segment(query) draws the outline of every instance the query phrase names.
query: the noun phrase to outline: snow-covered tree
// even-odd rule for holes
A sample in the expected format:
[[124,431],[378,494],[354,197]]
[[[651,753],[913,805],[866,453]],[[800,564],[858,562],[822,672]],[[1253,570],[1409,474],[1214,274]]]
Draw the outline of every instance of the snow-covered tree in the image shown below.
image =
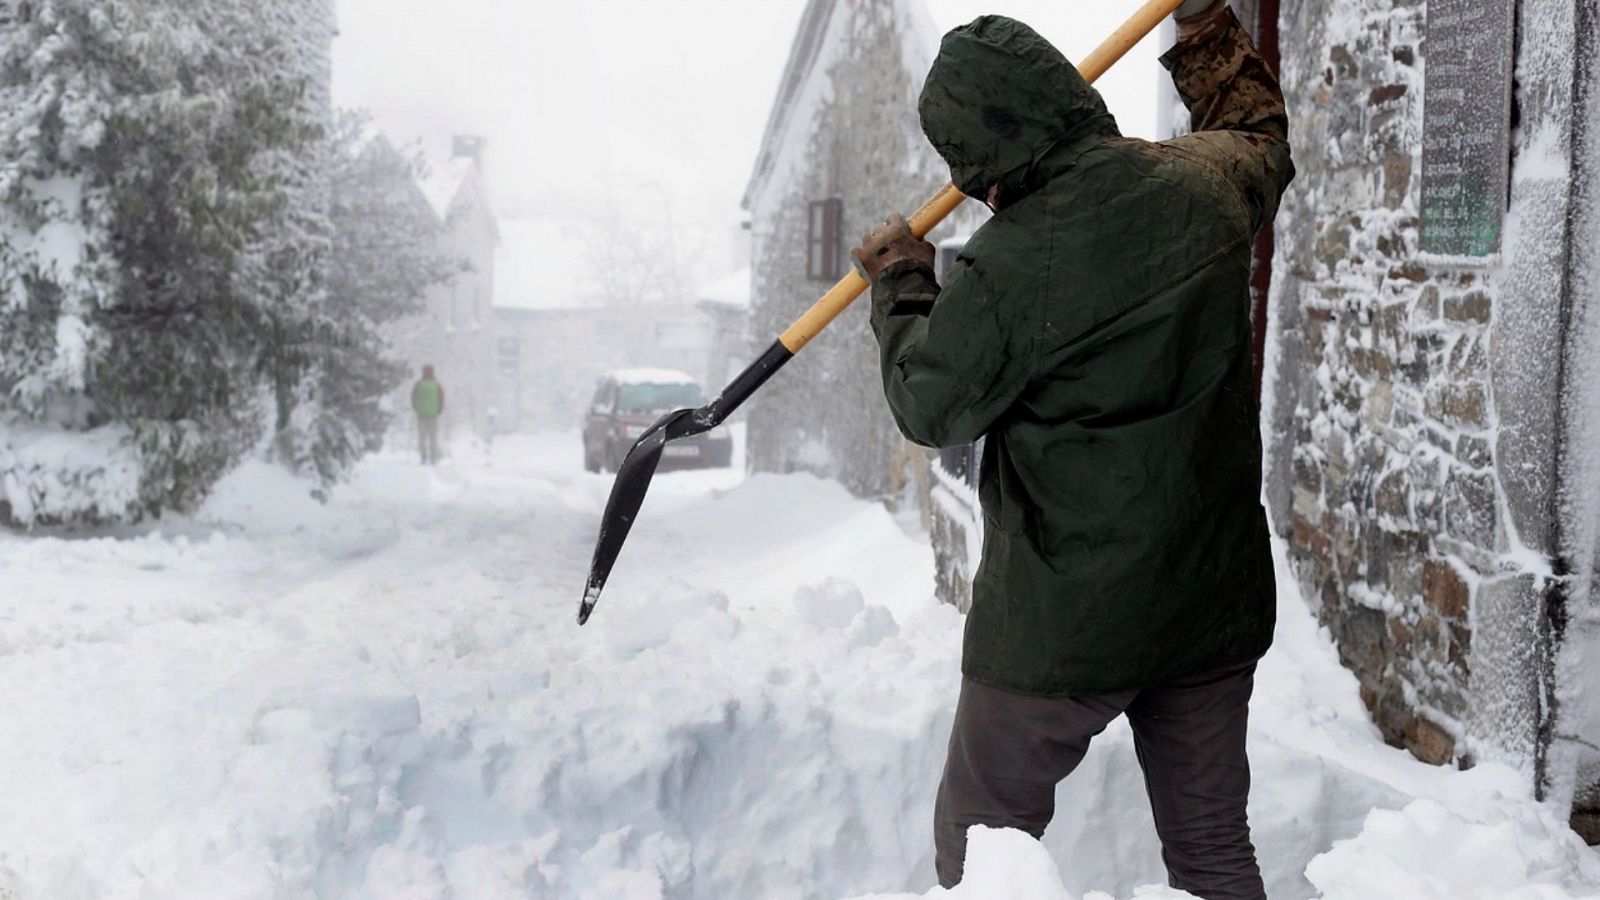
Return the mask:
[[322,141],[324,112],[308,96],[308,83],[279,28],[244,0],[22,0],[0,34],[0,515],[15,522],[124,520],[191,505],[263,435],[266,400],[276,391],[283,416],[285,387],[303,384],[310,360],[296,341],[319,316],[321,259],[327,246],[325,215],[306,203],[308,159]]

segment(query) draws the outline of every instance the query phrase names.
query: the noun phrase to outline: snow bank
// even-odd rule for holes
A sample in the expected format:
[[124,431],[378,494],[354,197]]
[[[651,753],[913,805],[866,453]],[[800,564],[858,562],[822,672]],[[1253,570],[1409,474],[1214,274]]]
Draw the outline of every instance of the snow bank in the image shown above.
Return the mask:
[[27,526],[37,521],[113,521],[126,518],[138,501],[140,466],[126,426],[105,426],[87,431],[69,431],[12,417],[0,417],[0,523],[8,519]]
[[1600,859],[1546,808],[1523,802],[1495,802],[1476,812],[1455,809],[1435,800],[1416,800],[1400,811],[1378,810],[1370,814],[1360,835],[1313,859],[1306,872],[1326,900],[1364,900],[1375,897],[1403,897],[1409,900],[1562,900],[1600,897]]
[[[1400,811],[1373,811],[1360,834],[1313,858],[1305,870],[1323,900],[1370,900],[1389,897],[1410,900],[1578,900],[1600,896],[1600,860],[1545,808],[1525,803],[1497,802],[1475,817],[1432,800],[1416,800]],[[975,827],[970,831],[966,880],[952,890],[935,888],[923,894],[864,895],[860,900],[1077,900],[1063,883],[1055,862],[1041,844],[1021,831]],[[1132,898],[1190,898],[1187,892],[1153,884],[1134,888]],[[1111,900],[1111,895],[1091,890],[1081,900]]]
[[[932,889],[931,814],[957,689],[962,617],[932,601],[931,552],[883,510],[815,477],[689,472],[661,474],[591,624],[572,621],[609,479],[582,472],[575,435],[546,438],[508,438],[429,471],[396,457],[369,461],[326,507],[287,491],[272,468],[245,466],[225,480],[197,519],[127,540],[0,537],[0,705],[19,726],[0,745],[0,894],[27,900],[300,896],[394,898],[765,898],[817,900],[868,895],[968,898],[1180,898],[1165,882],[1128,728],[1113,723],[1058,793],[1057,818],[1041,845],[1012,832],[975,833],[967,883],[951,893]],[[1270,894],[1276,900],[1464,897],[1555,900],[1600,895],[1593,856],[1501,766],[1460,772],[1429,767],[1381,744],[1333,650],[1284,579],[1277,644],[1260,669],[1250,738],[1256,785],[1250,812]]]
[[[866,895],[855,900],[1020,900],[1077,900],[1066,889],[1054,862],[1040,844],[1025,832],[976,826],[969,831],[969,847],[963,882],[952,889],[935,888],[923,894]],[[1152,900],[1160,898],[1193,898],[1192,894],[1153,884],[1137,889],[1132,896]],[[1107,900],[1108,895],[1094,891],[1082,900]]]

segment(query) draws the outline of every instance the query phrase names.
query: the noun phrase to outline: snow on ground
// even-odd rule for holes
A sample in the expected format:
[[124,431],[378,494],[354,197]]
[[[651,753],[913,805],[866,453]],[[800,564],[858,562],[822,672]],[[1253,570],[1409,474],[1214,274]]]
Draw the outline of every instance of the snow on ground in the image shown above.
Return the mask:
[[[111,898],[827,898],[930,891],[930,813],[958,680],[961,617],[932,601],[932,554],[885,511],[809,475],[743,477],[736,471],[661,473],[590,626],[575,626],[576,607],[610,478],[583,473],[576,434],[507,438],[428,470],[401,456],[375,459],[326,507],[277,470],[252,464],[229,478],[200,515],[156,529],[92,537],[0,536],[0,702],[8,725],[0,754],[0,899]],[[1600,896],[1600,862],[1504,768],[1486,765],[1465,773],[1427,767],[1380,743],[1345,673],[1298,599],[1284,594],[1277,646],[1260,668],[1251,739],[1256,781],[1251,815],[1273,898],[1564,898]],[[1059,794],[1057,819],[1042,847],[1010,831],[975,834],[967,885],[922,896],[955,898],[1180,897],[1164,881],[1127,728],[1110,727]]]

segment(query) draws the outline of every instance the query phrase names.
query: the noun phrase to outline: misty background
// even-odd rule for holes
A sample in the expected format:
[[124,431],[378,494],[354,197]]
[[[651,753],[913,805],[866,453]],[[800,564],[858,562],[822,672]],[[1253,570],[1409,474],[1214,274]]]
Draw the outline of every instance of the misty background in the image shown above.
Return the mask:
[[[446,159],[455,133],[486,137],[483,165],[490,201],[505,233],[496,265],[514,256],[523,275],[509,291],[546,296],[496,296],[497,306],[547,306],[595,300],[594,266],[616,256],[593,244],[629,244],[639,264],[666,271],[687,292],[749,263],[740,203],[805,2],[801,0],[638,2],[603,0],[579,5],[501,0],[340,0],[333,52],[334,105],[369,109],[377,127],[398,143],[417,141],[432,159]],[[1160,33],[1140,43],[1097,84],[1126,135],[1155,137]],[[1132,10],[1128,4],[1075,4],[1070,29],[1039,27],[1071,59],[1080,59],[1116,28]],[[990,12],[1053,25],[1063,19],[1058,0],[930,0],[927,5],[939,23],[960,23]],[[904,201],[907,212],[925,199],[918,195]]]

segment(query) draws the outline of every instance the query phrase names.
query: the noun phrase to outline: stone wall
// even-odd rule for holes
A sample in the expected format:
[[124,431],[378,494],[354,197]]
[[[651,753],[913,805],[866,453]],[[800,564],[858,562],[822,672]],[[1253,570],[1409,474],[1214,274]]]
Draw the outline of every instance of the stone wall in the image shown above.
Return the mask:
[[1560,601],[1555,521],[1563,299],[1566,293],[1573,68],[1572,7],[1540,2],[1519,3],[1518,91],[1510,202],[1502,255],[1481,265],[1426,257],[1418,251],[1426,6],[1416,0],[1284,1],[1281,10],[1282,71],[1298,174],[1278,217],[1264,416],[1268,440],[1268,503],[1277,531],[1288,538],[1294,575],[1362,685],[1362,695],[1385,739],[1430,762],[1463,764],[1488,756],[1517,764],[1541,785],[1554,710],[1548,701],[1554,645],[1550,614]]

